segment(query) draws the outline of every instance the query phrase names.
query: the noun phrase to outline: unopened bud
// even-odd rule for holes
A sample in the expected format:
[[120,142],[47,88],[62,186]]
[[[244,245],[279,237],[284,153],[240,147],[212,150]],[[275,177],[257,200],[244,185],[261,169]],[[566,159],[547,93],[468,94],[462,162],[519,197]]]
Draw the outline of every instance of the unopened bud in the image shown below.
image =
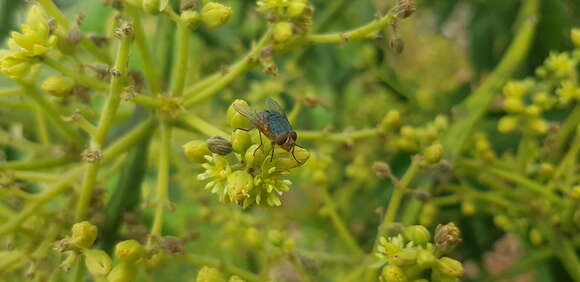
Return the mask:
[[85,221],[74,224],[72,228],[72,235],[71,244],[76,247],[82,249],[87,248],[91,248],[97,236],[97,227],[89,222],[88,221]]
[[430,165],[438,163],[442,158],[444,153],[444,150],[442,145],[438,143],[436,143],[426,148],[424,152],[424,159],[426,163]]
[[392,264],[388,264],[390,265],[385,266],[382,271],[381,276],[382,281],[387,282],[407,282],[408,280],[403,271],[400,267]]
[[424,226],[420,225],[415,225],[411,226],[408,226],[403,229],[403,234],[404,236],[407,240],[415,242],[417,244],[422,244],[427,243],[430,239],[430,232]]
[[204,265],[199,271],[197,275],[196,282],[226,282],[226,280],[222,273],[218,270],[218,269],[205,266]]
[[215,136],[210,138],[206,141],[206,142],[208,149],[212,152],[221,155],[226,155],[232,152],[232,143],[226,139],[220,136]]
[[505,133],[513,132],[518,126],[519,124],[518,118],[517,118],[513,116],[504,116],[499,120],[498,127],[498,131]]
[[232,134],[232,138],[231,136],[232,142],[232,147],[235,152],[241,154],[245,152],[251,144],[251,137],[250,133],[244,130],[235,130]]
[[440,224],[436,227],[435,236],[434,238],[436,247],[443,253],[446,253],[454,249],[462,240],[460,231],[458,227],[452,222],[445,225]]
[[142,4],[143,9],[146,13],[155,14],[159,13],[159,0],[141,0],[143,1]]
[[439,259],[437,263],[434,265],[435,270],[446,276],[457,277],[461,277],[463,274],[463,268],[462,263],[458,261],[450,258],[448,257],[444,257],[440,259]]
[[194,140],[187,143],[182,147],[187,158],[193,162],[202,163],[206,161],[205,156],[211,154],[206,143],[202,140]]
[[295,18],[301,16],[304,12],[307,7],[307,5],[306,1],[293,1],[288,5],[287,12],[289,17],[291,18]]
[[84,249],[83,253],[85,257],[85,264],[87,268],[92,275],[96,277],[101,277],[107,275],[111,271],[112,267],[112,261],[108,254],[101,250],[91,249]]
[[187,28],[193,29],[197,27],[200,19],[200,13],[196,11],[186,10],[181,13],[180,17]]
[[401,125],[401,121],[400,112],[397,110],[392,110],[387,113],[383,119],[381,124],[381,128],[386,132],[397,130]]
[[64,76],[48,76],[42,84],[41,88],[45,91],[54,96],[61,97],[68,96],[66,95],[70,94],[76,82],[71,78]]
[[67,40],[71,45],[75,45],[79,43],[82,37],[80,29],[78,25],[73,25],[69,30],[67,33]]
[[236,99],[230,106],[227,111],[227,120],[229,125],[233,128],[238,128],[247,129],[252,127],[252,124],[250,120],[237,111],[234,105],[238,105],[238,107],[249,107],[248,103],[244,100],[238,99]]
[[115,257],[116,257],[125,262],[133,263],[137,261],[143,257],[144,253],[144,248],[140,243],[135,240],[127,240],[121,242],[116,245],[115,250]]
[[225,5],[215,2],[209,2],[202,8],[201,13],[201,18],[205,25],[212,28],[216,28],[221,26],[228,21],[232,14],[232,9]]
[[293,30],[292,24],[289,22],[285,21],[283,22],[278,22],[274,24],[273,31],[273,36],[275,41],[279,43],[283,43],[287,41],[291,38],[293,33],[292,28]]
[[570,36],[573,43],[576,48],[580,48],[580,29],[578,28],[573,28],[570,33]]

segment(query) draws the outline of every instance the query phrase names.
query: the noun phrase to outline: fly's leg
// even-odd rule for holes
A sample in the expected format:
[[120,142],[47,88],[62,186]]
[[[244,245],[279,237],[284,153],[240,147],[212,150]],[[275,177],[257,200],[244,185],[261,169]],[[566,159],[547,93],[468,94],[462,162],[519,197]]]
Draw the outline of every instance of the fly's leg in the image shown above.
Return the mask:
[[262,148],[263,146],[261,135],[261,133],[262,132],[258,131],[259,133],[260,145],[254,150],[253,155],[254,157],[258,149]]
[[300,148],[300,146],[295,144],[292,148],[291,153],[293,157],[298,164],[302,164],[295,156],[294,152],[295,150],[295,146],[299,146]]
[[274,161],[273,160],[274,154],[275,144],[276,143],[272,142],[271,149],[272,153],[271,151],[271,158],[270,162]]

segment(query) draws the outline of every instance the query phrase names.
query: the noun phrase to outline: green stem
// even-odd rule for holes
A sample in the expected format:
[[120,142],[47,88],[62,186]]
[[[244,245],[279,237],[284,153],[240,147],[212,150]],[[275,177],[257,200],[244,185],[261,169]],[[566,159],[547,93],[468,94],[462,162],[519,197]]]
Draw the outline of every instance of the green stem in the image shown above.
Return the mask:
[[171,93],[173,96],[178,97],[182,96],[184,88],[185,81],[185,77],[187,72],[188,60],[189,36],[189,29],[183,24],[177,24],[178,34],[177,40],[178,42],[177,63],[172,73],[174,78],[173,83],[173,93]]
[[42,109],[37,103],[34,108],[35,113],[37,138],[40,140],[40,143],[46,146],[50,145],[50,139],[44,116],[42,110]]
[[577,104],[574,109],[560,128],[556,137],[555,143],[554,147],[555,147],[557,152],[560,152],[560,150],[565,144],[568,137],[576,131],[580,122],[580,104]]
[[77,131],[63,120],[60,116],[56,108],[45,99],[45,98],[34,85],[28,84],[29,83],[20,82],[25,94],[35,101],[48,117],[50,121],[54,124],[59,132],[68,140],[75,143],[79,148],[82,147],[83,139]]
[[[91,149],[100,151],[103,149],[105,140],[116,113],[121,100],[120,93],[121,95],[123,76],[126,76],[126,70],[128,62],[131,39],[127,37],[123,37],[119,45],[115,64],[114,68],[120,72],[121,76],[113,76],[111,80],[110,91],[101,114],[95,136],[91,141]],[[84,177],[79,198],[77,203],[75,217],[77,222],[83,220],[87,215],[90,201],[100,166],[100,160],[90,163]],[[104,155],[104,159],[112,157]]]
[[[256,62],[256,58],[269,39],[271,33],[271,29],[268,29],[257,44],[252,49],[242,60],[229,69],[226,74],[203,90],[199,92],[194,96],[190,98],[184,95],[185,102],[183,103],[184,107],[189,108],[209,98],[228,85],[234,80],[251,68]],[[195,94],[194,92],[189,92],[187,93]]]
[[221,260],[209,257],[202,256],[198,255],[188,254],[184,257],[188,262],[200,266],[206,266],[210,267],[219,268],[227,272],[238,276],[241,278],[250,282],[256,282],[265,281],[261,277],[253,273],[243,269]]
[[70,157],[64,156],[59,158],[39,160],[25,161],[20,161],[0,162],[0,169],[21,170],[33,170],[48,169],[63,166],[71,163],[75,160]]
[[[67,19],[64,15],[53,2],[52,0],[37,0],[37,1],[49,15],[55,19],[57,23],[67,30],[69,29],[70,25]],[[97,47],[89,40],[83,35],[81,39],[80,45],[88,51],[96,58],[110,65],[111,60],[110,57]]]
[[[51,200],[65,191],[71,188],[71,184],[87,169],[87,165],[75,168],[61,177],[61,181],[55,184],[49,189],[35,197],[35,200],[22,209],[18,215],[12,218],[7,222],[0,226],[0,236],[4,235],[16,229],[29,217],[35,213],[38,209]],[[139,141],[150,132],[153,128],[154,123],[150,121],[143,123],[110,146],[104,153],[106,155],[110,157],[103,160],[104,164],[115,159],[115,157],[124,152]]]
[[185,125],[202,133],[210,137],[216,136],[220,136],[228,138],[229,134],[228,134],[220,129],[207,122],[195,115],[191,113],[187,113],[182,116],[181,120]]
[[76,71],[72,68],[63,65],[62,63],[47,56],[48,57],[44,57],[43,62],[45,64],[51,68],[64,75],[74,79],[76,83],[81,85],[92,89],[96,91],[105,92],[109,89],[109,85],[106,83],[97,79],[83,74]]
[[155,211],[154,220],[152,225],[151,234],[155,236],[161,236],[161,234],[163,223],[163,214],[169,201],[168,197],[169,179],[169,165],[170,167],[169,158],[170,152],[171,128],[165,124],[167,122],[162,120],[160,124],[161,143],[160,147],[157,171],[157,184],[155,193],[156,197],[155,202]]
[[341,238],[351,250],[353,252],[358,255],[364,255],[365,253],[360,247],[352,235],[349,231],[341,217],[339,215],[328,191],[328,187],[324,187],[320,190],[322,190],[325,207],[338,233]]
[[386,26],[394,19],[393,15],[389,12],[384,16],[367,24],[349,31],[325,34],[309,35],[305,37],[305,43],[313,43],[317,44],[326,43],[345,43],[351,40],[362,39],[371,37],[373,33]]
[[321,140],[337,142],[345,142],[350,140],[359,139],[369,138],[378,136],[382,132],[375,128],[370,128],[368,129],[361,129],[356,131],[348,132],[333,133],[322,131],[300,131],[297,133],[299,138],[302,140]]
[[6,96],[19,94],[23,92],[21,88],[17,87],[13,87],[15,88],[8,88],[0,89],[0,96]]
[[159,83],[157,72],[151,56],[151,53],[147,45],[145,34],[143,30],[143,26],[141,20],[140,13],[135,9],[129,6],[128,10],[131,17],[133,21],[136,42],[143,65],[145,77],[148,83],[149,87],[151,91],[154,95],[158,94],[161,90]]

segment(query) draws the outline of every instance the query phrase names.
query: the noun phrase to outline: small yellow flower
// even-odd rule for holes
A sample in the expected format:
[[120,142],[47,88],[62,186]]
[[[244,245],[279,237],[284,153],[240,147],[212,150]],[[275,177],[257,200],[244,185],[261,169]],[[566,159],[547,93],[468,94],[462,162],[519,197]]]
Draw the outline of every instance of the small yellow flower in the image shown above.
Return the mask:
[[36,5],[32,5],[27,13],[26,23],[21,25],[21,32],[12,32],[10,38],[9,45],[12,50],[20,52],[29,57],[44,55],[56,42],[56,37],[49,34],[48,19],[40,7]]
[[282,21],[284,22],[279,22],[274,24],[273,31],[273,36],[276,42],[281,43],[287,42],[292,36],[293,32],[292,30],[293,28],[291,23],[290,22]]
[[199,270],[199,271],[197,275],[196,282],[226,282],[225,278],[221,272],[218,269],[205,266]]
[[71,93],[71,91],[75,84],[75,81],[71,78],[64,76],[49,76],[42,84],[41,88],[45,91],[54,96],[63,97]]

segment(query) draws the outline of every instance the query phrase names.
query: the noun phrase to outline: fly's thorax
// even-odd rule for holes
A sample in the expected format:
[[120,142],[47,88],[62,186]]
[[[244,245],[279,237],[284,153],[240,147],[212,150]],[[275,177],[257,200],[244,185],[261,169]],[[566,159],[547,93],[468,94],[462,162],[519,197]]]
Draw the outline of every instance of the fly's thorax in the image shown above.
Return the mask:
[[281,134],[290,132],[293,130],[292,129],[286,117],[276,112],[270,111],[265,111],[267,120],[268,122],[268,126],[274,136],[277,136]]

